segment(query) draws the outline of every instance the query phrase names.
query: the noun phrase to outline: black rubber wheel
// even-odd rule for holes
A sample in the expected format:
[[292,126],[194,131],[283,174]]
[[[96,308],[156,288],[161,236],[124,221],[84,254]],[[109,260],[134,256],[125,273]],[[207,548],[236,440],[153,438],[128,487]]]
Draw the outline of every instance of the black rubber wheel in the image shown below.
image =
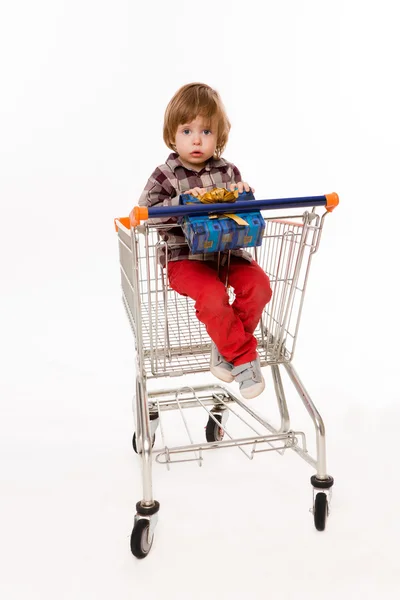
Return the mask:
[[323,531],[325,528],[328,511],[328,506],[326,493],[320,492],[316,496],[314,506],[314,522],[315,526],[318,531]]
[[[134,432],[132,442],[133,449],[135,453],[139,453],[137,452],[136,439],[136,435]],[[155,439],[156,437],[154,433],[152,443],[152,447],[154,447],[155,441]]]
[[153,537],[150,542],[148,541],[149,521],[146,519],[141,519],[136,522],[132,531],[130,543],[131,551],[135,557],[140,559],[146,557],[150,551],[153,543]]
[[[216,423],[210,416],[206,428],[206,438],[207,442],[213,442],[222,441],[224,436],[224,431],[221,426]],[[222,420],[221,415],[214,415],[217,421],[221,424]]]

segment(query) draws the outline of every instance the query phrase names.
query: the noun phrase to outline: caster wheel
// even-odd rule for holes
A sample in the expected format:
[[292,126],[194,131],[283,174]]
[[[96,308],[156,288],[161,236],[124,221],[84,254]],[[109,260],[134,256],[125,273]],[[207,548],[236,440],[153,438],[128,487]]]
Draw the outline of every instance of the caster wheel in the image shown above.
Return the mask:
[[328,505],[326,493],[320,492],[316,494],[314,506],[314,523],[317,530],[321,531],[325,530],[326,521],[328,513]]
[[[134,432],[132,442],[133,449],[135,453],[139,453],[137,452],[136,439],[136,435]],[[152,443],[152,447],[154,447],[155,441],[155,437],[156,439],[155,433],[153,436]]]
[[153,535],[150,541],[149,538],[149,528],[150,524],[147,519],[140,519],[136,521],[131,535],[130,544],[132,554],[137,558],[141,559],[147,556],[151,549],[153,541]]
[[206,429],[206,438],[207,442],[211,442],[222,441],[224,436],[224,430],[220,425],[222,422],[222,416],[219,414],[215,414],[214,416],[216,420],[220,423],[218,424],[210,417],[207,424]]

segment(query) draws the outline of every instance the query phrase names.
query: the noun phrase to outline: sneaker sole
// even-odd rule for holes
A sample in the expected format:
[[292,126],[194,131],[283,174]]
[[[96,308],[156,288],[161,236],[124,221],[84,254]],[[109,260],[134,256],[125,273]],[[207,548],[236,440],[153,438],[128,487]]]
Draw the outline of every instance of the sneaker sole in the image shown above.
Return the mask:
[[227,383],[231,383],[234,379],[234,378],[227,370],[223,369],[214,368],[210,368],[210,372],[218,379]]
[[258,396],[264,391],[265,387],[265,381],[263,381],[258,384],[253,386],[247,390],[240,391],[240,394],[246,399],[250,399],[254,398]]

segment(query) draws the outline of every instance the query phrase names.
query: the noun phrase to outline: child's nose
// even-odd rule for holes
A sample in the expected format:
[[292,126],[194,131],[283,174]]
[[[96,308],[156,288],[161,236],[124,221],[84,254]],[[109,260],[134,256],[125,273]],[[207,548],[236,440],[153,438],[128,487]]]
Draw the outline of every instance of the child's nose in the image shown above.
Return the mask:
[[196,134],[193,139],[193,143],[197,145],[199,145],[201,142],[201,138],[199,134]]

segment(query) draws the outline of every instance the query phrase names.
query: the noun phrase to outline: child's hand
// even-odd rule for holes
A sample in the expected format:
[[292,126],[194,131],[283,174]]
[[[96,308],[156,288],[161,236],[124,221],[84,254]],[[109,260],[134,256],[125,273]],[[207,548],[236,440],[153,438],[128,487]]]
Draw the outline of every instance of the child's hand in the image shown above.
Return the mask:
[[236,183],[230,184],[230,191],[235,191],[236,188],[240,194],[241,193],[244,191],[249,192],[250,190],[254,193],[255,190],[252,188],[250,188],[249,184],[246,182],[240,182]]
[[184,192],[185,194],[189,194],[196,197],[202,195],[206,193],[206,189],[204,188],[195,187],[195,188],[189,190]]

